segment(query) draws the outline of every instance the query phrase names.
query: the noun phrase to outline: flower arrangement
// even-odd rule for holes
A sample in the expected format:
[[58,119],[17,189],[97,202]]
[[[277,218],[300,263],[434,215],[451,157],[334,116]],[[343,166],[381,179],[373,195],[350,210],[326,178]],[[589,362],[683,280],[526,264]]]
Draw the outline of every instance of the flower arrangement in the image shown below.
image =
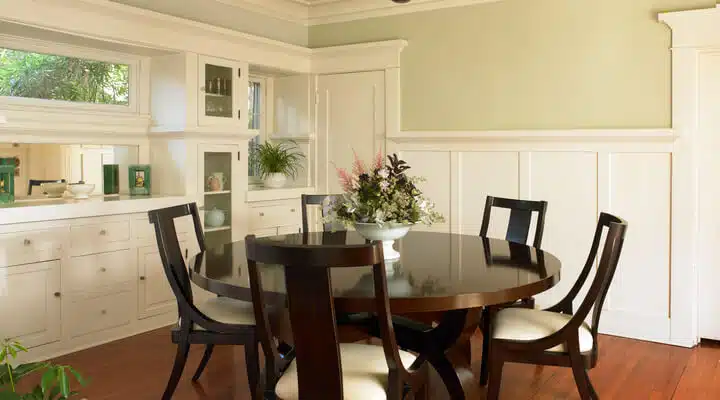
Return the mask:
[[332,204],[327,220],[341,222],[348,226],[358,223],[373,223],[379,226],[388,225],[409,225],[421,223],[428,225],[444,221],[443,216],[435,210],[434,203],[424,197],[417,184],[425,180],[419,177],[411,177],[406,173],[410,166],[395,154],[388,156],[388,163],[384,165],[382,153],[378,153],[370,167],[366,166],[355,154],[352,172],[338,168],[338,173],[344,193]]

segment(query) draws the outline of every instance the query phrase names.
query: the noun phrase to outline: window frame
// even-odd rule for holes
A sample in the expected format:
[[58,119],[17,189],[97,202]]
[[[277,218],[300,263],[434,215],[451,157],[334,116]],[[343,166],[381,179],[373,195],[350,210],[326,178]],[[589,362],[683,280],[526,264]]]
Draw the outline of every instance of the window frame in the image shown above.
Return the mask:
[[141,89],[140,84],[141,57],[128,54],[72,45],[63,43],[32,39],[0,34],[0,47],[14,50],[60,56],[79,58],[95,61],[128,65],[128,105],[77,102],[73,101],[9,96],[0,96],[0,106],[37,106],[58,109],[85,111],[101,111],[106,112],[139,114]]
[[[259,136],[258,144],[263,143],[269,139],[268,131],[267,127],[270,116],[269,115],[268,99],[270,91],[270,78],[254,74],[250,74],[248,77],[248,89],[250,83],[258,83],[260,86],[260,96],[259,129],[251,129],[248,125],[248,133],[253,134],[250,141]],[[251,175],[248,171],[249,184],[259,184],[261,181],[260,176],[256,175]]]

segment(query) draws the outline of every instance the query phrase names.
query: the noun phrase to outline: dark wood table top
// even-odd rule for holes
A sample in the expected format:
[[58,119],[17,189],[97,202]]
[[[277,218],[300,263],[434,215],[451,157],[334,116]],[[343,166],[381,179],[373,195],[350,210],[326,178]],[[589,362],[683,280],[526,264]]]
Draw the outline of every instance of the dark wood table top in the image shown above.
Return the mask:
[[[386,262],[388,285],[391,307],[394,313],[429,312],[475,308],[514,301],[541,293],[559,283],[561,262],[552,254],[521,244],[469,235],[413,231],[394,244],[401,254],[400,260]],[[203,289],[227,297],[251,301],[244,240],[208,250],[190,259],[189,266],[191,280]],[[374,309],[374,295],[371,267],[333,269],[331,273],[336,310],[340,312],[368,312]],[[261,241],[271,241],[284,246],[329,246],[361,244],[366,240],[355,232],[314,233],[284,235],[257,239]],[[285,288],[283,266],[264,265],[261,271],[263,286],[269,301],[283,301]]]

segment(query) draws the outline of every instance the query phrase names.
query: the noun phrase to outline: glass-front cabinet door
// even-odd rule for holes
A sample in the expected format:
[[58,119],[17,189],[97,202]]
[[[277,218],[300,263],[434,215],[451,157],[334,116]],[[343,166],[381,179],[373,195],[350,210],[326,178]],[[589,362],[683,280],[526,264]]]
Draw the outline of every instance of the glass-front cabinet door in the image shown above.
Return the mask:
[[199,184],[199,190],[203,199],[201,218],[203,222],[206,246],[211,248],[233,241],[233,226],[237,228],[238,224],[233,224],[233,219],[239,217],[234,209],[235,201],[240,192],[241,184],[238,180],[241,174],[238,170],[238,159],[239,145],[208,145],[202,144],[199,149],[199,171],[198,176],[201,180]]
[[241,100],[247,86],[247,77],[246,64],[238,62],[205,56],[199,56],[199,82],[200,88],[198,106],[199,125],[229,124],[236,125],[247,124],[246,104]]

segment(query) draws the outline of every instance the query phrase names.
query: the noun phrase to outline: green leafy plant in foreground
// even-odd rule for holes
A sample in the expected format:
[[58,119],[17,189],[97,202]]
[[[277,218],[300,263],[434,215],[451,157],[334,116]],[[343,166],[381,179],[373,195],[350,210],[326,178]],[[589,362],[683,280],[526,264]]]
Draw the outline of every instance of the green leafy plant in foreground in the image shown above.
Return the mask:
[[[71,389],[71,377],[74,377],[81,386],[85,386],[86,382],[79,372],[66,365],[56,365],[49,362],[40,362],[12,365],[12,361],[16,360],[19,352],[27,352],[26,348],[16,341],[5,339],[0,342],[0,400],[58,400],[69,399],[79,394]],[[27,393],[19,393],[17,386],[22,379],[35,374],[40,375],[40,383],[36,385]]]

